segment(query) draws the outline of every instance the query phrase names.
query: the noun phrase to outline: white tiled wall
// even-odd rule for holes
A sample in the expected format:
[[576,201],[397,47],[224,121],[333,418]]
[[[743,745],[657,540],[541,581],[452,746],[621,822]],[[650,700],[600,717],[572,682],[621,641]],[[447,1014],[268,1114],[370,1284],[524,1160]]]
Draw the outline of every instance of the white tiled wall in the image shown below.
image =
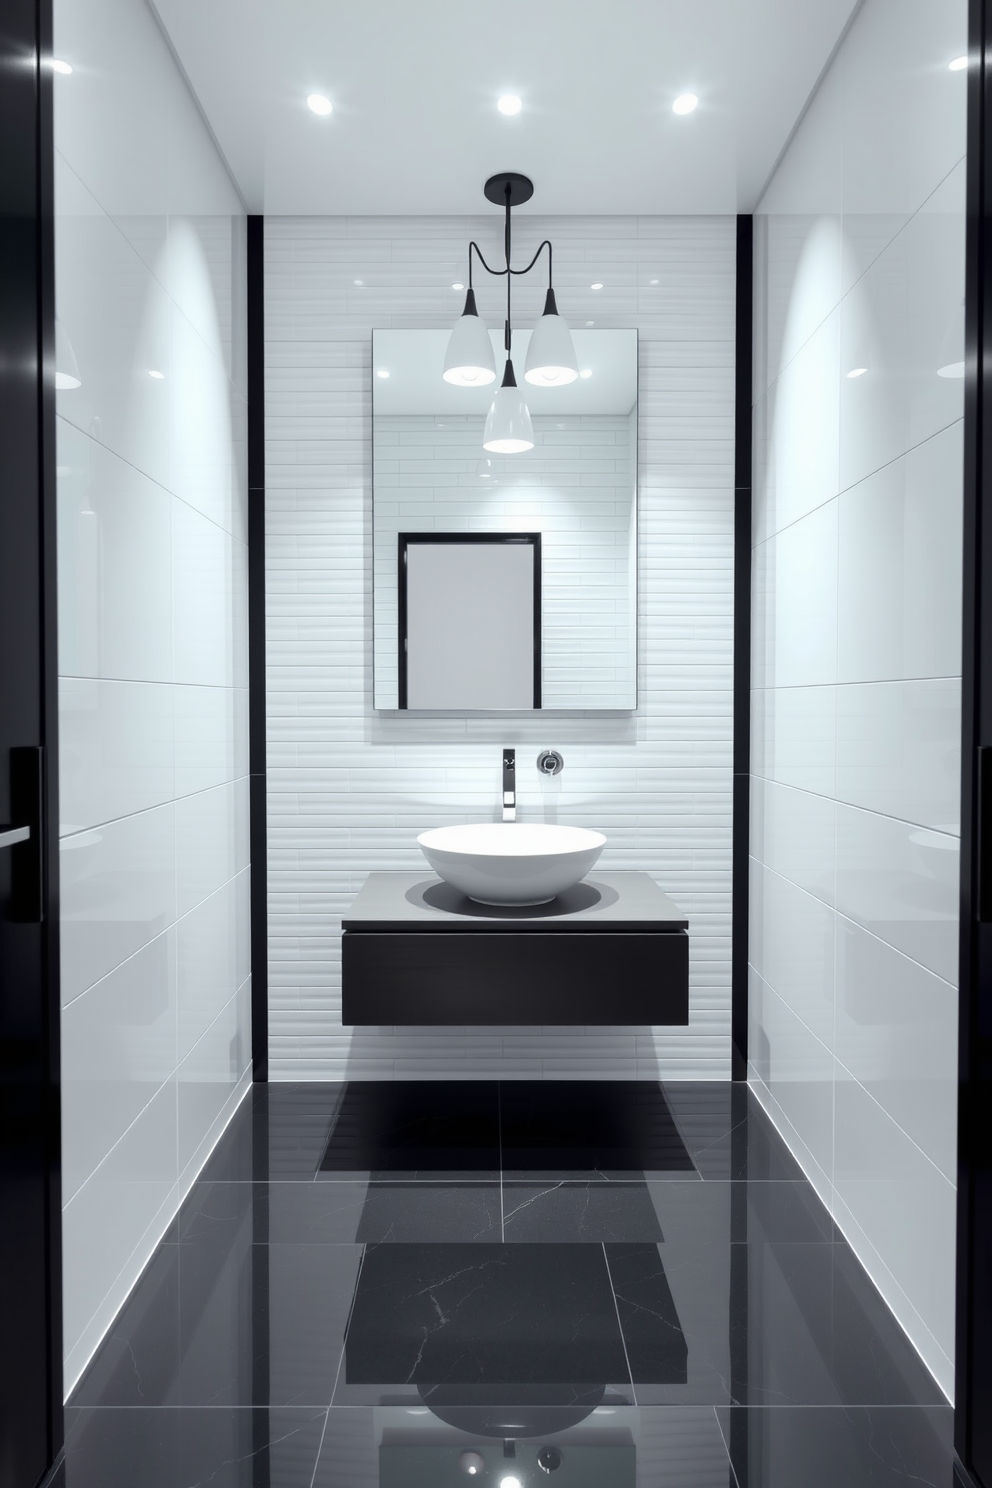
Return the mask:
[[632,413],[534,417],[537,444],[520,471],[513,456],[492,456],[484,479],[475,474],[480,461],[480,420],[477,416],[377,415],[375,419],[375,578],[374,589],[375,701],[378,708],[398,707],[397,535],[402,531],[473,532],[537,532],[541,533],[542,707],[632,709],[636,698],[635,572],[636,516],[632,443],[636,426],[636,408]]
[[244,449],[244,220],[242,206],[148,7],[133,0],[56,0],[56,53],[74,68],[56,81],[56,278],[58,314],[78,364],[81,387],[58,393],[58,467],[65,1382],[69,1389],[115,1315],[244,1089],[249,1065],[246,575]]
[[[469,238],[497,250],[502,229],[494,214],[477,218],[269,218],[266,222],[267,538],[270,962],[270,1059],[273,1078],[638,1077],[725,1077],[729,1075],[735,226],[731,218],[519,218],[514,243],[527,258],[544,236],[553,236],[559,307],[573,325],[636,327],[640,337],[638,713],[626,716],[595,715],[510,720],[388,717],[372,707],[371,329],[442,326],[455,319]],[[370,870],[423,867],[415,835],[429,826],[495,817],[503,743],[517,745],[520,816],[603,828],[609,839],[602,866],[648,870],[691,918],[690,1025],[686,1028],[343,1028],[340,1019],[340,916]],[[542,745],[561,748],[566,770],[553,781],[539,778],[534,763]],[[538,284],[514,287],[521,325],[539,314],[544,291]],[[499,284],[478,286],[480,311],[497,326],[502,316]]]
[[965,0],[866,0],[762,201],[756,218],[755,491],[753,568],[751,1078],[763,1101],[946,1393],[953,1391],[955,1177],[963,381],[937,372],[963,359],[965,74],[947,66],[967,49]]

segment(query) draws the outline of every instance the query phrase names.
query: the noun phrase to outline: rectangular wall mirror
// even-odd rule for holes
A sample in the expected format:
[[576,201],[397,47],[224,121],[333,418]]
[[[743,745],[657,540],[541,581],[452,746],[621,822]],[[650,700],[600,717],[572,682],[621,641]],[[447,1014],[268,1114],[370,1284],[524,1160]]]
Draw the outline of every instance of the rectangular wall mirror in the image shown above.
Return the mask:
[[[588,329],[572,332],[582,376],[558,389],[531,387],[517,372],[534,424],[535,448],[517,455],[489,455],[482,446],[483,426],[496,388],[452,387],[441,376],[449,330],[380,330],[373,333],[374,705],[383,710],[472,712],[555,710],[631,710],[636,707],[637,331]],[[529,332],[514,332],[514,366],[524,368]],[[503,367],[502,332],[492,332],[497,364]]]

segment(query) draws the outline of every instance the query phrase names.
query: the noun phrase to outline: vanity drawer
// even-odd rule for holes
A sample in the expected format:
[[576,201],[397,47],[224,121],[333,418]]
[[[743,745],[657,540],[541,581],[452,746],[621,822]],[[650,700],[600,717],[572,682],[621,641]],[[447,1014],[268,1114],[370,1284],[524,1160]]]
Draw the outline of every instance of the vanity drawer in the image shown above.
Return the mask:
[[474,930],[463,932],[385,932],[345,931],[342,938],[342,1018],[344,1025],[685,1025],[688,1021],[688,937],[685,931],[615,932],[493,932]]

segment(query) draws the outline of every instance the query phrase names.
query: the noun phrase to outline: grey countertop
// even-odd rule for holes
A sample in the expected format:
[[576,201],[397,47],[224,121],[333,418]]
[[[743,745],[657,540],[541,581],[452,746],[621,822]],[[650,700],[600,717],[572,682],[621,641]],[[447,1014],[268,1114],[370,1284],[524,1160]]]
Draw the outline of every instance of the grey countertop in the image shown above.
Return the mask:
[[553,930],[617,932],[630,931],[682,931],[688,928],[688,919],[645,872],[595,872],[546,906],[501,908],[476,904],[430,872],[378,872],[370,873],[343,919],[343,930],[393,932],[459,930]]

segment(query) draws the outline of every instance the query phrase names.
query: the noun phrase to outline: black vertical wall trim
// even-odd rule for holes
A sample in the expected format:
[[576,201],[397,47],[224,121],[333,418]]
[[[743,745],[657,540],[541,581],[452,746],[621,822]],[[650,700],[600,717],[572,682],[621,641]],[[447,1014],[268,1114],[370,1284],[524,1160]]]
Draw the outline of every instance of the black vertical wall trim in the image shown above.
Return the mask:
[[31,1488],[57,1459],[62,1443],[62,1330],[59,932],[58,915],[58,732],[55,492],[55,344],[52,0],[5,0],[0,6],[0,444],[3,480],[0,492],[0,824],[31,828],[28,842],[0,849],[0,1422],[0,1483]]
[[980,799],[980,752],[992,745],[992,579],[992,438],[992,379],[984,375],[992,347],[992,105],[989,61],[992,54],[992,7],[987,0],[969,0],[969,42],[965,339],[963,642],[962,653],[962,781],[960,938],[957,1280],[956,1284],[955,1439],[960,1479],[992,1488],[992,1270],[988,1259],[992,1245],[992,943],[992,924],[985,920],[978,892],[982,874],[992,870],[992,825]]
[[736,287],[735,490],[734,563],[734,643],[732,861],[732,1078],[739,1081],[747,1079],[748,977],[750,705],[751,582],[753,269],[753,217],[742,213],[737,218]]
[[268,997],[266,722],[265,591],[265,371],[264,348],[264,217],[250,214],[247,220],[248,531],[249,725],[251,900],[252,1032],[253,1080],[264,1083],[268,1077]]
[[55,271],[54,107],[53,76],[48,60],[53,54],[53,0],[37,0],[38,55],[40,60],[38,100],[39,295],[40,407],[39,450],[41,514],[41,580],[42,618],[41,739],[43,754],[41,831],[44,839],[41,891],[48,1078],[48,1150],[47,1245],[49,1368],[49,1455],[54,1463],[63,1445],[63,1326],[61,1131],[61,995],[60,976],[58,638],[55,343],[56,300]]

